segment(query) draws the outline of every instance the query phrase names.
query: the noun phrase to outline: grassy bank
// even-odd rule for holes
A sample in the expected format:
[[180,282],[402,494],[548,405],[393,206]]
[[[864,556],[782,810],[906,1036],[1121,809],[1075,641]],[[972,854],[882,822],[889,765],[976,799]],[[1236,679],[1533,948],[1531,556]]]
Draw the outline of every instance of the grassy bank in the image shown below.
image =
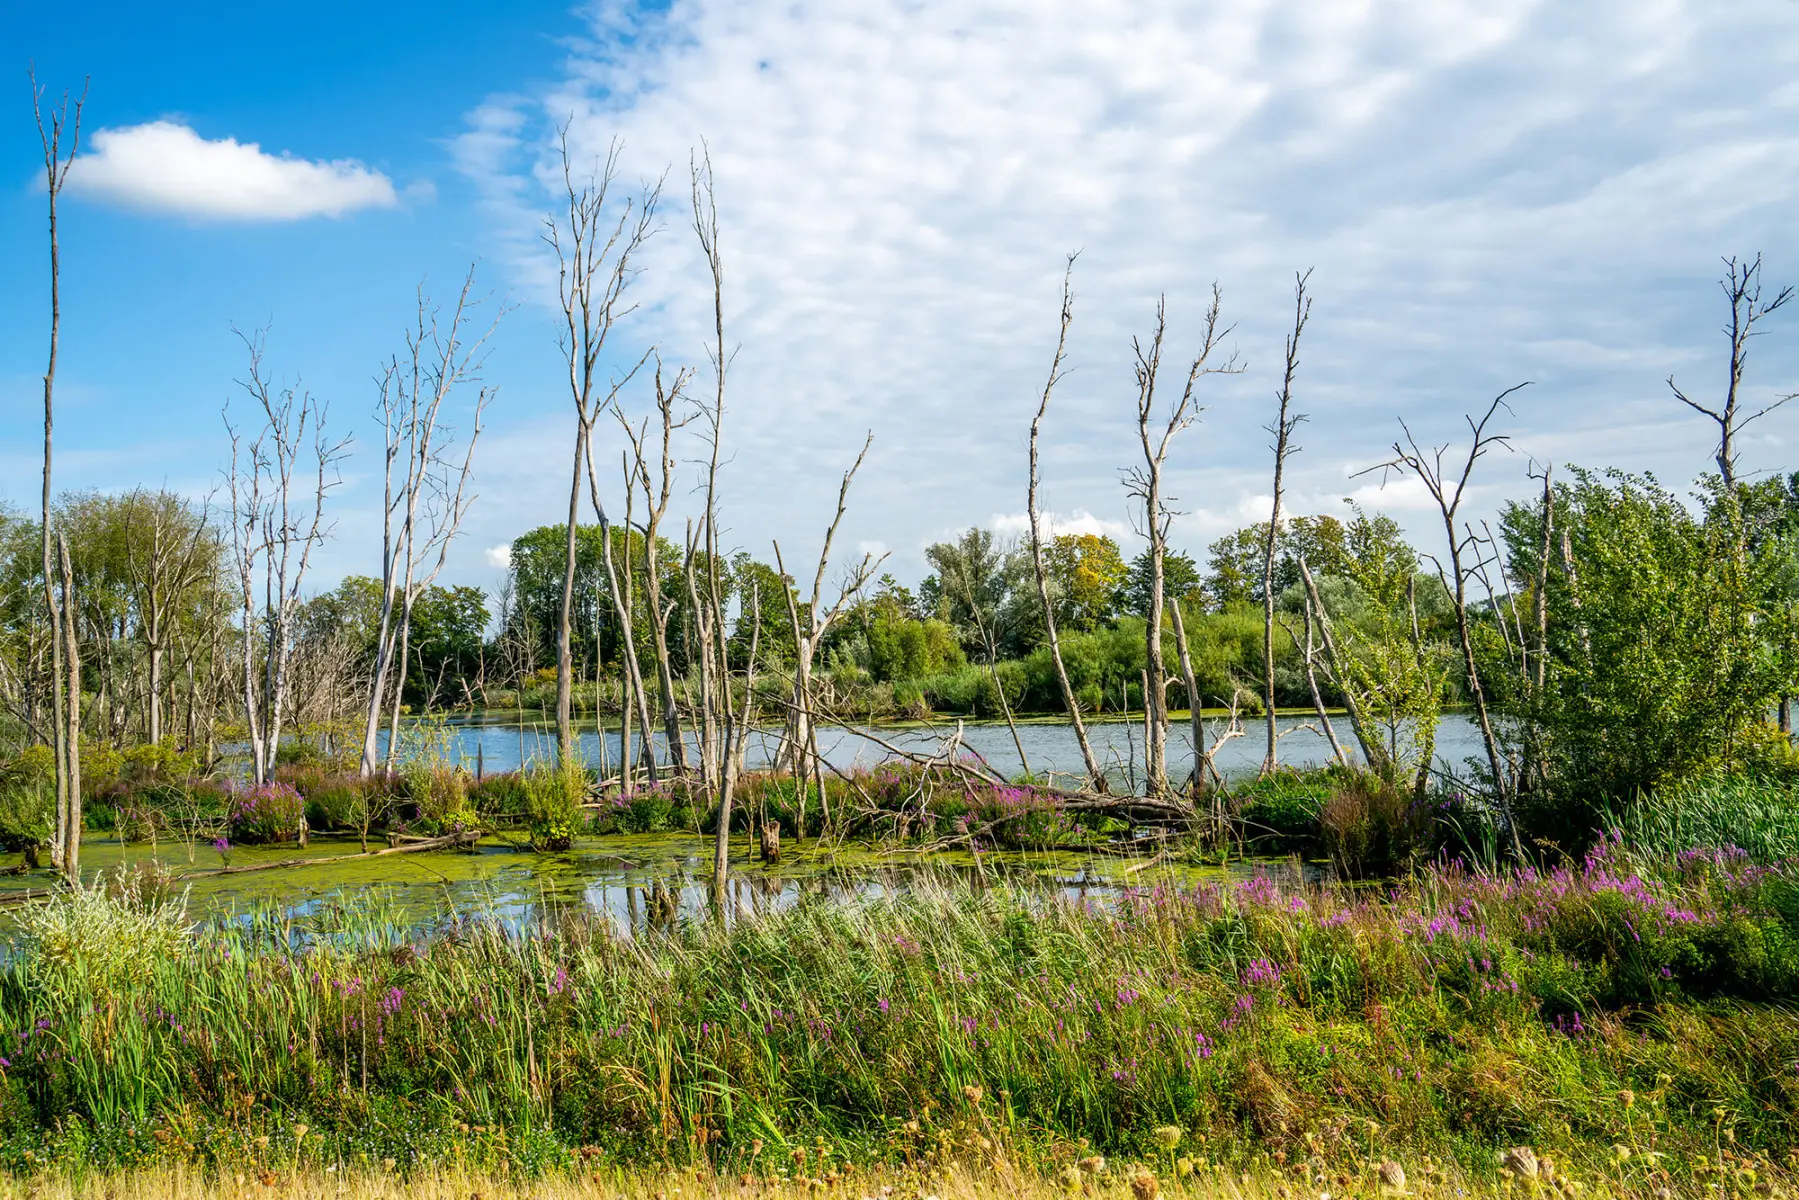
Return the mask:
[[268,920],[191,935],[177,903],[95,892],[37,910],[0,975],[0,1028],[11,1029],[0,1089],[0,1163],[15,1170],[63,1164],[307,1162],[541,1172],[588,1164],[706,1163],[731,1174],[823,1144],[835,1161],[902,1163],[971,1143],[1050,1163],[1078,1148],[1122,1160],[1160,1161],[1159,1128],[1179,1129],[1183,1154],[1250,1170],[1262,1155],[1346,1172],[1383,1156],[1491,1175],[1496,1150],[1525,1144],[1587,1173],[1610,1169],[1621,1146],[1685,1181],[1732,1153],[1779,1164],[1799,1146],[1799,1024],[1787,1006],[1799,992],[1799,876],[1715,852],[1648,876],[1606,852],[1554,872],[1486,876],[1441,869],[1387,890],[1286,886],[1269,877],[1182,892],[1148,890],[1113,905],[944,886],[868,903],[803,903],[785,912],[686,925],[627,940],[577,907],[552,908],[528,937],[469,923],[415,946],[368,912],[319,921],[310,936]]
[[[1670,1194],[1665,1176],[1654,1165],[1624,1158],[1602,1174],[1569,1174],[1552,1161],[1512,1155],[1513,1169],[1472,1176],[1432,1163],[1371,1162],[1355,1172],[1320,1172],[1303,1165],[1270,1163],[1251,1172],[1232,1171],[1213,1163],[1183,1172],[1162,1163],[1088,1163],[1089,1171],[1072,1159],[1051,1172],[990,1157],[903,1169],[862,1170],[812,1159],[763,1173],[717,1174],[705,1168],[689,1171],[583,1171],[532,1179],[459,1170],[436,1171],[398,1178],[390,1171],[342,1172],[314,1168],[205,1172],[179,1169],[128,1173],[107,1172],[17,1180],[0,1179],[0,1197],[39,1200],[206,1200],[211,1197],[277,1194],[303,1200],[382,1200],[398,1194],[422,1200],[568,1200],[604,1196],[627,1200],[668,1200],[673,1196],[734,1200],[798,1200],[822,1195],[907,1200],[969,1200],[997,1196],[1026,1200],[1075,1197],[1126,1200],[1291,1200],[1295,1197],[1441,1197],[1462,1200],[1521,1196],[1597,1196],[1662,1200]],[[1760,1167],[1728,1165],[1712,1177],[1711,1195],[1790,1196],[1791,1174],[1763,1163]]]

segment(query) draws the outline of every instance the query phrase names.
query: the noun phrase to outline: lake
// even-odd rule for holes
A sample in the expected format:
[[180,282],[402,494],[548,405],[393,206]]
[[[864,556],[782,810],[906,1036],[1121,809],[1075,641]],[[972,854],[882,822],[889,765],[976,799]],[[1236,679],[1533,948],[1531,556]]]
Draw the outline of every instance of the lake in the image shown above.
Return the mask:
[[[188,889],[195,914],[224,919],[268,909],[303,925],[328,926],[346,906],[376,905],[397,925],[426,935],[458,915],[481,913],[518,928],[557,910],[579,905],[630,931],[656,921],[695,916],[710,910],[711,838],[692,831],[580,839],[567,853],[539,853],[505,836],[489,836],[471,851],[355,857],[359,844],[336,838],[317,838],[310,847],[235,847],[221,855],[207,837],[125,845],[110,837],[85,840],[83,870],[89,877],[155,861],[173,873],[177,887]],[[1141,887],[1188,887],[1242,876],[1259,869],[1295,869],[1283,860],[1204,867],[1082,851],[937,851],[926,858],[905,849],[885,850],[854,842],[787,842],[779,865],[755,863],[746,836],[733,846],[731,911],[750,911],[799,903],[809,897],[844,899],[912,886],[922,877],[950,876],[975,882],[1004,880],[1076,898]],[[494,773],[553,758],[554,730],[539,720],[490,715],[452,719],[434,730],[438,751],[469,768]],[[1078,777],[1082,762],[1072,727],[1064,721],[1021,721],[1017,738],[1032,771]],[[1096,754],[1114,771],[1114,788],[1129,782],[1127,763],[1141,756],[1141,724],[1110,720],[1088,726]],[[1005,723],[973,722],[961,726],[962,743],[1008,776],[1023,770],[1018,746]],[[1329,760],[1329,745],[1306,718],[1283,717],[1278,720],[1280,762],[1311,766]],[[829,726],[819,730],[820,751],[838,768],[877,764],[888,752],[853,730]],[[1454,771],[1480,750],[1478,730],[1466,716],[1445,718],[1437,742],[1439,766]],[[1263,726],[1254,723],[1217,755],[1221,770],[1240,778],[1259,769],[1264,745]],[[870,727],[875,737],[913,751],[928,752],[957,727],[950,723]],[[1182,721],[1170,729],[1170,774],[1184,778],[1193,760],[1188,726]],[[752,735],[748,765],[765,766],[778,744],[777,729]],[[0,896],[46,885],[41,872],[0,878]],[[303,865],[249,873],[215,873],[219,867],[305,859]],[[601,741],[589,723],[579,742],[584,758],[598,765]],[[617,730],[607,737],[607,762],[619,759]]]
[[[532,712],[451,718],[444,732],[452,758],[470,770],[509,771],[523,764],[552,762],[555,752],[555,726]],[[1064,720],[1020,721],[1017,742],[1004,722],[964,722],[962,728],[963,743],[1008,777],[1024,771],[1018,742],[1031,771],[1078,778],[1084,769],[1073,726]],[[1126,763],[1141,762],[1143,731],[1141,720],[1092,722],[1087,726],[1092,747],[1117,788],[1131,782]],[[1279,762],[1295,766],[1315,766],[1330,760],[1330,747],[1312,717],[1277,717]],[[818,736],[821,755],[839,769],[876,764],[888,755],[880,745],[850,729],[821,726]],[[1438,765],[1446,771],[1465,772],[1465,760],[1483,754],[1477,725],[1465,715],[1452,714],[1442,719],[1436,743]],[[1260,770],[1265,748],[1264,725],[1246,722],[1244,736],[1228,741],[1216,757],[1217,766],[1228,776],[1239,777]],[[958,727],[955,720],[924,725],[872,726],[866,728],[883,740],[913,752],[927,753]],[[579,734],[579,752],[590,765],[619,762],[620,736],[614,722],[605,737],[605,756],[590,716]],[[1168,753],[1171,778],[1182,779],[1191,771],[1193,756],[1189,724],[1181,719],[1170,728]],[[779,729],[771,727],[751,734],[747,763],[753,770],[770,762],[779,742]],[[1334,719],[1337,737],[1353,748],[1353,737],[1346,718]],[[1207,721],[1209,745],[1224,726],[1223,720]],[[659,761],[666,761],[666,738],[654,737]]]

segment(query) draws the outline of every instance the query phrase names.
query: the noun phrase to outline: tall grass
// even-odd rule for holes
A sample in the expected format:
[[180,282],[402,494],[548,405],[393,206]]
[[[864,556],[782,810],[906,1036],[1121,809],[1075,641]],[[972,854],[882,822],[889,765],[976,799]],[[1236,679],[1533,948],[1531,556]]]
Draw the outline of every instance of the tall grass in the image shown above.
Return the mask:
[[1671,860],[1692,849],[1738,848],[1755,862],[1764,864],[1799,859],[1799,789],[1790,783],[1748,775],[1715,775],[1661,791],[1635,804],[1606,813],[1607,822],[1638,852]]
[[[1507,1169],[1473,1174],[1450,1170],[1433,1161],[1368,1161],[1351,1170],[1322,1170],[1310,1163],[1280,1164],[1269,1158],[1251,1172],[1230,1171],[1221,1163],[1179,1153],[1145,1162],[1105,1162],[1073,1145],[1054,1164],[1018,1163],[984,1150],[972,1139],[965,1158],[936,1158],[904,1167],[867,1170],[833,1156],[830,1146],[814,1147],[801,1158],[770,1153],[760,1158],[757,1171],[725,1175],[703,1167],[692,1170],[620,1170],[584,1163],[582,1169],[533,1179],[510,1172],[467,1165],[399,1177],[381,1163],[348,1171],[311,1162],[297,1164],[280,1152],[264,1152],[260,1161],[217,1172],[177,1168],[146,1171],[56,1173],[11,1184],[0,1179],[0,1196],[38,1200],[116,1200],[201,1200],[221,1196],[277,1194],[297,1200],[386,1200],[397,1192],[413,1200],[515,1200],[589,1200],[597,1194],[619,1200],[662,1200],[686,1194],[721,1200],[811,1200],[818,1196],[935,1198],[939,1200],[1044,1200],[1073,1196],[1135,1200],[1181,1197],[1193,1200],[1292,1200],[1296,1188],[1306,1196],[1341,1194],[1484,1200],[1497,1197],[1594,1195],[1626,1200],[1665,1200],[1668,1175],[1649,1158],[1621,1157],[1602,1171],[1568,1174],[1539,1158],[1534,1178]],[[1709,1174],[1722,1195],[1785,1195],[1790,1174],[1782,1165],[1750,1160]],[[1513,1156],[1521,1168],[1531,1161]]]
[[[1157,1127],[1180,1128],[1195,1152],[1237,1163],[1260,1151],[1330,1163],[1384,1154],[1435,1154],[1490,1167],[1493,1150],[1526,1142],[1585,1163],[1608,1161],[1614,1144],[1649,1144],[1687,1171],[1729,1135],[1740,1152],[1780,1157],[1799,1146],[1799,1025],[1782,1006],[1799,993],[1799,882],[1791,872],[1696,858],[1663,879],[1645,879],[1601,854],[1576,869],[1502,876],[1437,871],[1393,892],[1289,886],[1263,875],[1240,885],[1139,892],[1107,905],[939,884],[868,902],[803,901],[790,909],[629,937],[577,907],[548,906],[529,935],[462,921],[421,945],[373,911],[347,911],[306,931],[267,917],[208,930],[169,956],[156,935],[91,926],[116,955],[144,946],[136,971],[112,972],[104,988],[58,965],[98,950],[60,950],[34,927],[0,968],[0,1026],[16,1035],[0,1074],[0,1163],[51,1153],[79,1128],[83,1161],[234,1160],[307,1129],[325,1157],[416,1166],[497,1155],[519,1170],[569,1165],[581,1152],[604,1160],[736,1162],[825,1140],[853,1157],[909,1161],[952,1126],[1036,1148],[1084,1139],[1099,1153],[1147,1156]],[[183,917],[137,905],[143,928],[185,932]]]

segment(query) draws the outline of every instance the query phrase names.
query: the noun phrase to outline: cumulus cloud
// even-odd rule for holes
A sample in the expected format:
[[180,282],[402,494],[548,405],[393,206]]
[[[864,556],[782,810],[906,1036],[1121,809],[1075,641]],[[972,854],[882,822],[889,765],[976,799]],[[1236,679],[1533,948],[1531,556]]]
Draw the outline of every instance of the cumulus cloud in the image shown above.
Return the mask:
[[[1706,430],[1670,407],[1663,378],[1718,376],[1716,256],[1762,248],[1781,279],[1799,276],[1799,86],[1799,8],[1783,0],[1548,3],[1543,0],[1392,0],[1323,6],[1303,0],[1128,0],[1103,6],[1069,0],[677,0],[665,9],[600,4],[555,87],[494,97],[471,114],[457,161],[478,186],[520,280],[552,297],[536,231],[557,190],[553,129],[567,118],[578,156],[625,146],[625,185],[676,165],[668,195],[683,197],[689,149],[707,141],[718,180],[733,369],[731,523],[756,545],[819,536],[842,470],[871,426],[875,445],[852,493],[843,546],[878,537],[903,548],[1024,504],[1025,434],[1054,346],[1063,254],[1080,249],[1068,366],[1044,427],[1042,503],[1126,536],[1130,510],[1118,472],[1138,461],[1130,346],[1167,293],[1170,364],[1189,353],[1214,279],[1249,372],[1203,381],[1204,418],[1178,440],[1167,471],[1180,537],[1195,540],[1266,508],[1269,421],[1296,270],[1312,266],[1316,306],[1301,354],[1298,406],[1309,413],[1287,483],[1315,511],[1337,511],[1350,492],[1432,534],[1410,491],[1371,489],[1351,472],[1385,459],[1402,415],[1425,443],[1450,442],[1501,388],[1534,378],[1508,423],[1520,452],[1483,461],[1483,498],[1523,490],[1530,457],[1653,468],[1672,481],[1706,469]],[[668,203],[666,226],[643,259],[631,338],[703,368],[711,295],[679,202]],[[1799,374],[1799,337],[1760,346],[1755,387],[1771,394]]]
[[[511,543],[503,543],[486,548],[484,552],[484,557],[488,566],[501,569],[507,569],[511,567],[512,553]],[[563,527],[566,529],[566,520]]]
[[213,220],[281,221],[320,216],[339,217],[359,209],[394,207],[400,199],[389,177],[355,160],[311,161],[284,154],[268,154],[256,143],[241,143],[231,138],[207,140],[185,124],[164,120],[128,127],[98,130],[70,173],[70,188],[96,197],[149,210]]
[[[1121,543],[1130,539],[1132,531],[1128,521],[1101,518],[1085,510],[1078,509],[1067,515],[1046,512],[1040,514],[1040,528],[1044,537],[1093,535],[1109,537]],[[1000,513],[991,517],[990,526],[997,534],[1022,538],[1028,537],[1030,529],[1029,513]]]

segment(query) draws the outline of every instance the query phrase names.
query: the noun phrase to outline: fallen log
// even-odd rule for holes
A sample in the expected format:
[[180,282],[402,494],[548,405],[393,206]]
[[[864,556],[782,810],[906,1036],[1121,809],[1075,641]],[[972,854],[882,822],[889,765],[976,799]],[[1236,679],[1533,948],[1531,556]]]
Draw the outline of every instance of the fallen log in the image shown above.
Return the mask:
[[185,872],[177,876],[178,880],[257,872],[284,868],[330,864],[376,857],[474,845],[484,836],[480,831],[468,830],[433,838],[421,838],[385,848],[346,855],[280,860],[272,862],[214,868]]
[[52,889],[30,889],[7,893],[0,896],[0,907],[39,902],[65,892],[61,887]]

